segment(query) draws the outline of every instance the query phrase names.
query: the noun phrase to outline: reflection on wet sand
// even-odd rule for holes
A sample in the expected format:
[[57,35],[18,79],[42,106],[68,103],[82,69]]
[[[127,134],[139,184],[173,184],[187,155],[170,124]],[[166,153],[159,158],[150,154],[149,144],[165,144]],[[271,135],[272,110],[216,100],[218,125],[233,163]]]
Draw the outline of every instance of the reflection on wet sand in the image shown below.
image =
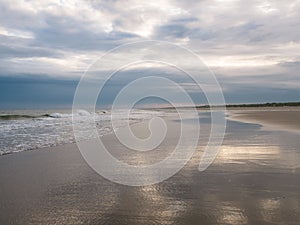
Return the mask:
[[272,160],[279,159],[280,155],[280,150],[278,146],[229,146],[225,145],[221,147],[221,148],[215,163],[226,164],[226,163],[245,164],[250,162],[259,164],[264,165],[268,160]]
[[[199,144],[197,151],[193,157],[183,169],[172,177],[159,184],[141,187],[130,187],[113,183],[98,175],[88,167],[74,145],[70,145],[48,149],[28,152],[0,157],[0,180],[5,182],[0,182],[1,199],[0,212],[0,224],[110,224],[115,225],[122,224],[176,224],[180,225],[203,224],[300,224],[300,194],[299,190],[300,182],[300,140],[298,134],[281,131],[268,131],[262,130],[257,125],[228,121],[228,126],[224,143],[216,160],[206,171],[199,173],[198,168],[205,144],[207,126],[202,124],[202,136],[204,141]],[[161,146],[167,151],[145,154],[126,154],[129,152],[112,152],[122,160],[132,162],[152,163],[159,158],[170,154],[169,148],[175,144],[171,133],[168,142]],[[108,138],[107,143],[117,146],[113,140]],[[177,125],[172,124],[174,131]]]
[[259,206],[262,210],[262,215],[265,221],[272,222],[272,221],[277,214],[280,213],[280,204],[281,204],[279,199],[262,199]]
[[247,218],[244,214],[242,210],[234,206],[233,206],[229,203],[227,203],[220,207],[220,212],[223,212],[223,214],[219,220],[218,222],[221,224],[223,223],[228,224],[239,225],[243,224],[247,224],[248,222]]

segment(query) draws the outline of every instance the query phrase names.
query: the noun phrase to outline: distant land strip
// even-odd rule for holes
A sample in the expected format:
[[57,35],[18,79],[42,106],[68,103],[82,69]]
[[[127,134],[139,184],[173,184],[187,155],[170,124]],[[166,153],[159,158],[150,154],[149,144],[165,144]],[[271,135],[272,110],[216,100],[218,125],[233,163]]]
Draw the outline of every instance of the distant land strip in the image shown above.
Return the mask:
[[[225,104],[226,108],[230,108],[253,107],[293,107],[300,106],[300,102],[285,102],[283,103],[274,102],[270,103],[259,103],[241,104]],[[184,108],[210,108],[225,107],[222,105],[212,105],[214,106],[208,105],[198,105],[196,106],[188,106],[170,107],[163,107],[160,109],[167,109]]]

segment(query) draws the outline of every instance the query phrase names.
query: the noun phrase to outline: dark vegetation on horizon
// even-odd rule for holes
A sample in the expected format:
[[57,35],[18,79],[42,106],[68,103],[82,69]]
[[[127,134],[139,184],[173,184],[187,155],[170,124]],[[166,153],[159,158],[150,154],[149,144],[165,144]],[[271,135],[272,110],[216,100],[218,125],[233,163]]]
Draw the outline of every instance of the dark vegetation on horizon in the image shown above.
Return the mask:
[[271,103],[261,103],[245,104],[227,104],[226,107],[256,107],[276,107],[293,106],[300,106],[300,102],[292,102],[278,103],[275,102]]
[[[271,103],[259,103],[241,104],[225,104],[226,108],[232,108],[249,107],[287,107],[300,106],[300,102],[290,102],[278,103],[275,102]],[[200,106],[196,106],[196,108],[210,108],[219,107],[223,107],[223,105],[217,105],[213,106],[207,105],[198,105]],[[164,107],[164,109],[172,109],[176,107],[174,107]],[[181,108],[190,108],[188,107],[184,107],[184,106]]]

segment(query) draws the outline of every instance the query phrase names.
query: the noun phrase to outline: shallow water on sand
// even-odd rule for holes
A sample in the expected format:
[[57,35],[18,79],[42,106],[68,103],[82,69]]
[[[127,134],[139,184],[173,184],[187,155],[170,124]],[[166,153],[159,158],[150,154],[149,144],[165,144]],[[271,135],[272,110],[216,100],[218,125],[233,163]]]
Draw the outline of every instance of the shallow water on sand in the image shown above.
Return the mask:
[[[25,152],[0,157],[0,185],[1,197],[0,224],[7,224],[153,224],[280,224],[300,224],[300,193],[299,189],[300,181],[300,139],[298,134],[281,131],[265,131],[260,129],[260,125],[228,121],[226,136],[220,152],[213,164],[204,172],[198,172],[198,166],[207,137],[206,132],[202,133],[203,141],[199,143],[199,149],[183,170],[160,184],[141,187],[130,187],[113,183],[98,175],[89,168],[73,145],[68,145],[60,149],[45,150],[34,152]],[[204,131],[209,130],[207,114],[202,114],[200,120]]]

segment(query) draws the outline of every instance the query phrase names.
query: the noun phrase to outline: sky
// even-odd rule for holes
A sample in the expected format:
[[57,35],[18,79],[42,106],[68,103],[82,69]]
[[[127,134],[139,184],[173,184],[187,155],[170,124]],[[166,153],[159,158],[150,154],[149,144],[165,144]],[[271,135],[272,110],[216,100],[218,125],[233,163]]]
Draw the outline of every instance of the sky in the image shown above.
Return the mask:
[[[52,107],[72,104],[73,95],[78,81],[90,64],[114,47],[131,42],[150,40],[166,41],[189,49],[200,56],[203,61],[215,74],[221,86],[227,103],[300,101],[300,0],[271,0],[201,0],[197,1],[187,0],[162,1],[114,0],[101,1],[91,0],[16,0],[12,1],[0,0],[0,108]],[[171,69],[145,66],[142,65],[138,68],[130,68],[122,72],[122,76],[117,77],[106,85],[106,92],[103,98],[103,105],[110,104],[119,89],[133,77],[155,74],[159,74],[171,78],[178,83],[184,85],[197,104],[205,103],[202,93],[195,90],[190,80],[175,72],[170,74]]]

